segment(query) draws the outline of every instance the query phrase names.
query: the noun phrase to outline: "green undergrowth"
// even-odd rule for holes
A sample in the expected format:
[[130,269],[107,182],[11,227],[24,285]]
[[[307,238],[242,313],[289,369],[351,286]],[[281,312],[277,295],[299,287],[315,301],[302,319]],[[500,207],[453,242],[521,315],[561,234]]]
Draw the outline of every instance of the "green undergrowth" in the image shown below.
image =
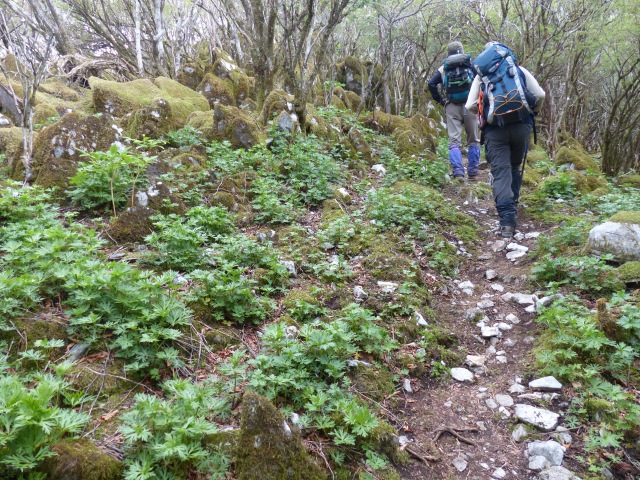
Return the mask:
[[587,432],[584,436],[586,455],[582,460],[592,473],[603,473],[601,468],[624,459],[625,448],[633,448],[639,435],[637,427],[640,422],[640,406],[633,388],[640,380],[639,362],[640,352],[640,310],[637,297],[619,292],[607,300],[603,298],[598,300],[596,313],[589,311],[577,296],[569,296],[540,312],[537,321],[545,326],[536,349],[536,361],[541,374],[553,375],[562,381],[571,383],[575,391],[565,422],[567,427],[585,426]]

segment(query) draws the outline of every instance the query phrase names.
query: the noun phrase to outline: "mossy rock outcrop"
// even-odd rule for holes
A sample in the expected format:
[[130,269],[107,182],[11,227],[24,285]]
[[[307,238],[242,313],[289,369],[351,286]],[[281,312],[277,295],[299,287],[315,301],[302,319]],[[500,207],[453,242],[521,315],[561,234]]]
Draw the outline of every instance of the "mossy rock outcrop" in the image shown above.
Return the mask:
[[[0,128],[0,154],[6,155],[6,161],[8,165],[13,165],[20,162],[20,158],[23,151],[23,142],[22,129],[19,127],[9,127],[7,128]],[[12,176],[17,179],[13,174]]]
[[45,124],[51,121],[51,119],[57,119],[59,116],[58,112],[55,108],[48,104],[40,104],[35,106],[34,111],[34,115],[33,120],[34,126],[40,126]]
[[345,103],[346,104],[350,107],[353,112],[357,112],[361,102],[361,97],[355,92],[347,90],[345,93],[346,98],[349,100],[349,104]]
[[617,270],[618,276],[623,282],[628,283],[640,283],[640,261],[632,261],[624,264],[620,266]]
[[332,94],[330,102],[330,105],[337,109],[344,110],[348,109],[347,105],[344,102],[344,101],[337,96]]
[[183,65],[180,70],[176,78],[179,83],[188,87],[193,90],[197,90],[205,74],[204,68],[196,62],[188,62]]
[[529,168],[530,169],[525,169],[523,178],[522,179],[522,184],[529,187],[536,187],[542,180],[544,178],[542,173],[535,169]]
[[57,455],[47,459],[39,466],[38,470],[46,474],[48,480],[118,480],[122,478],[124,471],[122,462],[101,451],[89,439],[77,439],[58,443],[51,448]]
[[66,84],[65,80],[57,78],[53,78],[41,83],[38,88],[39,91],[57,98],[71,102],[76,102],[82,99],[81,94],[73,88]]
[[[33,172],[35,183],[45,188],[58,187],[60,196],[68,186],[68,179],[76,173],[78,161],[82,159],[82,151],[90,152],[107,150],[117,138],[117,132],[112,126],[114,120],[107,115],[86,115],[79,112],[72,112],[64,116],[57,122],[42,129],[36,137],[34,143]],[[22,176],[22,166],[18,163],[13,173],[14,178]]]
[[557,166],[567,165],[571,165],[575,170],[584,171],[599,172],[599,168],[596,162],[585,152],[583,148],[571,148],[567,146],[563,146],[557,152],[555,161]]
[[637,188],[640,188],[640,175],[636,174],[632,175],[627,175],[620,177],[619,176],[618,183],[622,186]]
[[241,431],[235,458],[235,472],[239,480],[327,480],[327,475],[313,460],[305,450],[297,433],[291,429],[284,417],[268,399],[252,391],[248,391],[243,395],[241,422]]
[[[18,318],[14,320],[15,329],[4,331],[0,331],[0,339],[9,343],[13,342],[22,349],[30,348],[37,340],[59,339],[67,343],[68,339],[66,320],[50,313],[44,313],[37,316],[31,316],[23,318]],[[64,352],[55,352],[58,356]]]
[[282,90],[272,90],[267,96],[264,102],[261,114],[261,122],[265,125],[276,116],[275,115],[282,111],[289,113],[293,113],[293,107],[294,97]]
[[640,225],[640,211],[622,211],[615,214],[608,220],[609,222],[624,223]]
[[589,193],[599,188],[605,187],[607,183],[604,178],[591,175],[586,175],[579,172],[580,171],[572,170],[566,173],[572,178],[572,182],[575,188],[581,193]]
[[107,229],[108,237],[119,243],[127,243],[142,242],[146,236],[153,232],[153,224],[150,218],[158,213],[155,209],[150,208],[146,206],[137,205],[128,208],[114,219]]
[[92,77],[88,80],[92,91],[93,105],[96,111],[110,114],[116,117],[124,117],[134,112],[142,111],[137,115],[133,113],[128,130],[137,131],[142,120],[153,116],[157,121],[155,127],[156,131],[155,136],[180,128],[184,125],[189,115],[196,111],[206,111],[210,109],[208,100],[198,93],[172,79],[161,77],[154,79],[141,79],[128,82],[113,82]]
[[374,164],[373,159],[374,159],[373,155],[372,150],[365,137],[359,129],[352,127],[348,133],[348,138],[351,148],[370,166]]
[[354,57],[348,56],[336,64],[337,72],[337,81],[345,85],[345,89],[354,92],[358,95],[362,95],[362,85],[367,83],[367,70],[364,64]]
[[218,104],[223,105],[236,105],[236,99],[233,90],[233,86],[230,81],[221,78],[209,72],[195,90],[206,98],[211,108]]
[[263,141],[264,136],[259,125],[250,113],[233,106],[226,106],[216,105],[213,112],[196,112],[189,117],[187,124],[195,128],[201,132],[207,141],[216,140],[221,141],[228,140],[234,148],[249,148]]

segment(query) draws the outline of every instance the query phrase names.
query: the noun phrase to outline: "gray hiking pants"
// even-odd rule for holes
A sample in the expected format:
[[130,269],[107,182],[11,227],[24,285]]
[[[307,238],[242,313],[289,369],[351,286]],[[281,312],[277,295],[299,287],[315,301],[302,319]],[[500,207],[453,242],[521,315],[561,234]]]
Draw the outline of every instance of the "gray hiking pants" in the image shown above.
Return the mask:
[[466,111],[464,104],[456,105],[458,104],[448,103],[445,108],[448,135],[449,139],[449,148],[460,147],[463,127],[466,133],[467,139],[467,146],[479,146],[479,134],[477,116]]
[[492,188],[495,203],[500,219],[500,226],[516,226],[516,208],[522,182],[520,167],[525,157],[528,147],[532,130],[532,125],[525,123],[516,123],[501,127],[490,127],[485,132],[485,150],[487,161],[490,165],[493,182]]

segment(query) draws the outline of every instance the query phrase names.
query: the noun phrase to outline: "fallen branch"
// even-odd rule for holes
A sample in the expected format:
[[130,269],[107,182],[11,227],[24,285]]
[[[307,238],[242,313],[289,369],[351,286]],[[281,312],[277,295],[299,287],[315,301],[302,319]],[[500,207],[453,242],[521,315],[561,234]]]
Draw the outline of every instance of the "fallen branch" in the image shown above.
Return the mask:
[[445,427],[435,431],[436,435],[433,442],[437,442],[441,435],[445,433],[448,433],[453,436],[457,439],[462,442],[474,446],[478,446],[474,442],[462,436],[461,433],[466,432],[474,432],[472,433],[478,432],[478,428],[466,428],[462,429]]
[[427,462],[440,462],[441,460],[440,458],[433,456],[427,454],[423,455],[417,452],[411,447],[407,444],[404,448],[410,455],[421,461],[427,465],[430,464]]

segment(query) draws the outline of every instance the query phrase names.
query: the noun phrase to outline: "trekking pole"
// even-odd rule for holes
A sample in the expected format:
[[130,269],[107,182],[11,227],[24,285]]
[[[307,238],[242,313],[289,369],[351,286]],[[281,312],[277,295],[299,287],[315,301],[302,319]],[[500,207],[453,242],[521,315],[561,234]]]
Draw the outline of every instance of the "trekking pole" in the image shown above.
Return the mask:
[[[529,148],[527,146],[522,164],[521,172],[521,178],[522,180],[524,174],[526,163],[526,159],[528,152]],[[538,145],[537,144],[537,132],[535,120],[535,115],[533,118],[533,126],[534,144]]]

